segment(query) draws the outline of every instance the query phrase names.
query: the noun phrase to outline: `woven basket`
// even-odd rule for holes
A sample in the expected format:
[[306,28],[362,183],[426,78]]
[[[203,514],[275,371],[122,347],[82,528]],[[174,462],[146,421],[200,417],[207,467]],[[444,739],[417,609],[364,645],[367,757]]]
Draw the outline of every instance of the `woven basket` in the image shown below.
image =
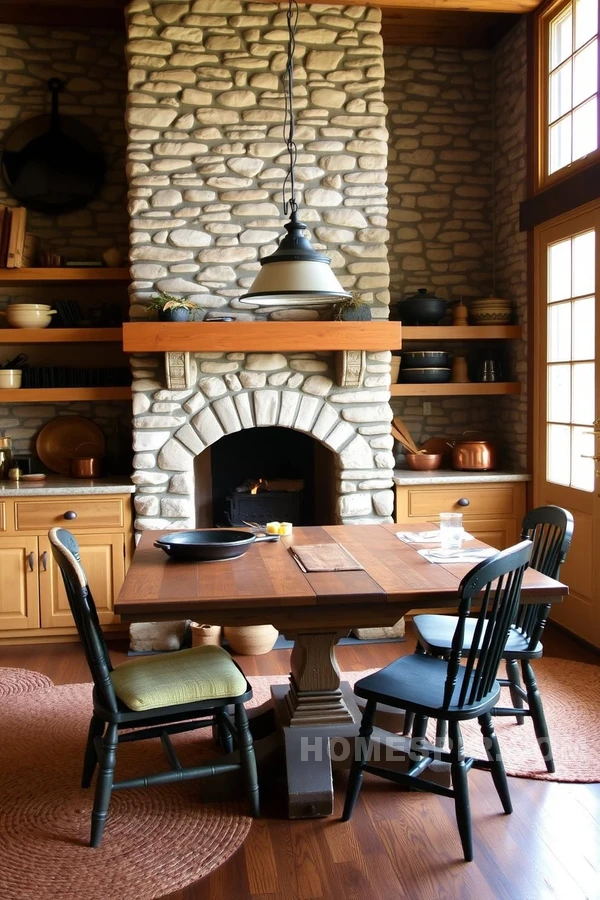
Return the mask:
[[201,624],[190,622],[192,637],[192,647],[208,645],[220,645],[221,641],[222,630],[221,626]]
[[224,626],[225,637],[234,653],[241,655],[261,655],[267,653],[273,648],[279,633],[272,625],[261,625],[257,626]]
[[363,640],[374,640],[390,638],[400,638],[405,636],[405,621],[402,617],[395,625],[388,627],[356,628],[351,633],[357,638]]

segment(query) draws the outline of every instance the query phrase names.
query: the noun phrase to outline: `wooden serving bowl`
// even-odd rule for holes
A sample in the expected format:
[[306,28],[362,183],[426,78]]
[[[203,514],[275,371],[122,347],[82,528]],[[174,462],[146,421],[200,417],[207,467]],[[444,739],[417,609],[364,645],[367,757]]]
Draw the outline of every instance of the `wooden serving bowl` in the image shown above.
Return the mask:
[[428,471],[440,468],[443,458],[443,454],[439,453],[430,453],[426,452],[417,454],[406,451],[405,457],[408,468],[418,471]]

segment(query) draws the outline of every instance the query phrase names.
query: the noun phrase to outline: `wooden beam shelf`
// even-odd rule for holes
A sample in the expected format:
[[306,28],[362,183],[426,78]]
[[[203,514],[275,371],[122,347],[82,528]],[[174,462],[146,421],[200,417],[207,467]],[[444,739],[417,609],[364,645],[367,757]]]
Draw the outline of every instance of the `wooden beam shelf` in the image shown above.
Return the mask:
[[0,389],[0,405],[4,402],[19,402],[28,403],[33,402],[38,403],[67,401],[71,402],[97,400],[126,400],[131,398],[131,387],[126,386],[110,387],[62,388],[38,388]]
[[25,267],[23,268],[0,268],[0,284],[67,282],[126,282],[130,280],[129,268],[93,267],[81,268],[53,267],[49,268]]
[[174,352],[217,351],[271,352],[364,350],[369,351],[393,350],[401,348],[401,324],[397,322],[354,322],[295,321],[291,322],[242,322],[220,323],[201,322],[179,323],[149,322],[125,323],[123,327],[123,347],[126,352]]
[[402,326],[402,341],[417,340],[421,341],[434,340],[460,341],[481,340],[520,339],[522,335],[522,327],[518,325],[491,325],[485,326],[468,325],[464,326]]
[[392,397],[423,396],[508,395],[517,395],[521,393],[521,384],[517,382],[455,383],[449,382],[436,384],[395,384],[391,386]]
[[122,327],[106,328],[82,328],[58,328],[34,329],[4,328],[0,330],[0,344],[17,344],[76,343],[102,343],[107,342],[120,343],[122,339]]

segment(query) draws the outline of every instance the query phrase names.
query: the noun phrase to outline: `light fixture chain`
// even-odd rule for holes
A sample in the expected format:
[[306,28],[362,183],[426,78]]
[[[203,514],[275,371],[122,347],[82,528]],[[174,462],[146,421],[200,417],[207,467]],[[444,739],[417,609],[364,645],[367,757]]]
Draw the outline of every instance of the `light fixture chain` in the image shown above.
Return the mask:
[[[285,73],[284,96],[285,100],[283,134],[289,157],[289,170],[285,177],[282,190],[284,215],[290,215],[298,209],[295,195],[295,167],[297,160],[297,147],[294,137],[295,129],[293,101],[295,37],[299,14],[299,8],[296,0],[289,0],[287,12],[288,49]],[[289,186],[290,198],[286,200],[286,193]]]

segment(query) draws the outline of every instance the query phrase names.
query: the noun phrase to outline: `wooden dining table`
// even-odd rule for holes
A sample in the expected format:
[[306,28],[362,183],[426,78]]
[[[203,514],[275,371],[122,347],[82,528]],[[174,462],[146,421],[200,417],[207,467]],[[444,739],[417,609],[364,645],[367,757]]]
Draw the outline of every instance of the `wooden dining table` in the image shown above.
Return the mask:
[[[271,687],[278,733],[285,751],[289,816],[302,817],[329,815],[334,809],[329,739],[356,735],[361,714],[349,685],[341,681],[335,650],[338,641],[356,627],[391,626],[412,609],[456,607],[458,585],[474,563],[432,564],[417,552],[427,544],[406,544],[395,533],[431,529],[436,525],[405,525],[391,524],[294,527],[293,534],[274,542],[256,542],[238,559],[206,562],[174,561],[153,543],[164,531],[143,533],[114,609],[124,622],[191,619],[201,623],[228,625],[271,624],[294,643],[291,654],[289,684]],[[304,572],[289,549],[292,545],[341,544],[361,566],[360,570]],[[566,586],[531,569],[525,572],[522,591],[523,603],[558,602],[569,591]],[[486,547],[480,541],[471,541],[468,547]],[[317,740],[324,745],[315,751]]]

